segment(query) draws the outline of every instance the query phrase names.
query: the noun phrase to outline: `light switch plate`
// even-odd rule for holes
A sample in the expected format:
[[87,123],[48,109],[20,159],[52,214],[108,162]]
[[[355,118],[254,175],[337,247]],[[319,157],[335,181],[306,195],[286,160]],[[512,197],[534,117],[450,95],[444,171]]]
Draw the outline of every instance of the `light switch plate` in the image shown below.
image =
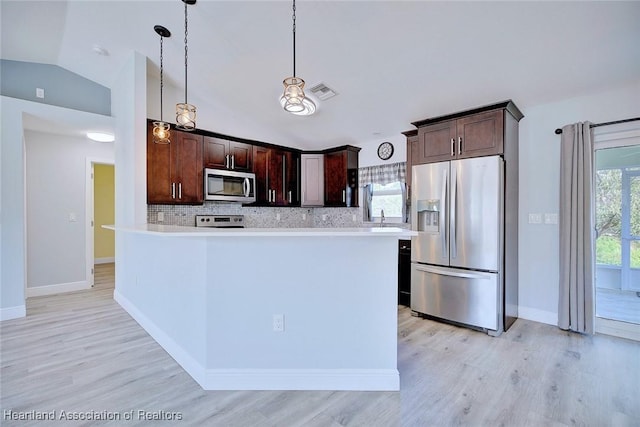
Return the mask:
[[528,216],[528,223],[533,224],[541,224],[542,222],[542,214],[538,213],[530,213]]
[[558,214],[554,213],[545,213],[544,216],[544,223],[547,224],[558,224]]

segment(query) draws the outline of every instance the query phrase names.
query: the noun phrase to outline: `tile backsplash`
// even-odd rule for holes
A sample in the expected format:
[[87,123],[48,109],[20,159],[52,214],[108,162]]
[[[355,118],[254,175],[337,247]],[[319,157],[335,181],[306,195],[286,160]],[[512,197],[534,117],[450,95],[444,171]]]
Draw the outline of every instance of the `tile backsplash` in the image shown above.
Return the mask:
[[[363,217],[362,208],[346,208],[302,207],[297,208],[285,207],[252,207],[234,203],[206,202],[202,205],[193,206],[187,205],[147,205],[147,223],[189,226],[195,226],[195,215],[211,214],[222,215],[245,215],[245,226],[249,228],[295,228],[348,227],[363,227]],[[158,221],[158,213],[162,213],[163,221]]]

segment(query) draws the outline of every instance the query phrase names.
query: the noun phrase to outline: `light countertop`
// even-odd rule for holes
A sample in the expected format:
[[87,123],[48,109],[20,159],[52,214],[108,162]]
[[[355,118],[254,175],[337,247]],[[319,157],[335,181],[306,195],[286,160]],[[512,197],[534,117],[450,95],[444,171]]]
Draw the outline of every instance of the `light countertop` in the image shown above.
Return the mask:
[[347,228],[226,228],[210,228],[155,224],[141,224],[133,226],[117,227],[113,225],[102,225],[106,229],[137,233],[179,237],[363,237],[367,236],[376,237],[388,237],[409,238],[417,235],[417,232],[395,227]]

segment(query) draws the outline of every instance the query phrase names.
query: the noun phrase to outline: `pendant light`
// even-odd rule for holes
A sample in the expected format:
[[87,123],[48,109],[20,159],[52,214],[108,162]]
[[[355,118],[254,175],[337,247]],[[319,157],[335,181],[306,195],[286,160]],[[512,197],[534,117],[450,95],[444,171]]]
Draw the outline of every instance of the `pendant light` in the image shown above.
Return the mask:
[[196,127],[196,108],[194,105],[187,103],[187,86],[188,64],[188,47],[187,43],[188,25],[187,6],[195,4],[197,0],[182,0],[185,5],[185,35],[184,39],[185,49],[185,102],[176,104],[176,128],[187,131],[193,131]]
[[154,28],[155,32],[160,36],[160,121],[153,122],[153,142],[157,144],[170,144],[170,127],[169,123],[163,121],[163,38],[172,36],[171,35],[170,31],[166,28],[160,25],[155,25]]
[[280,98],[280,102],[283,108],[287,111],[297,115],[309,115],[314,113],[316,109],[315,103],[310,99],[305,96],[304,91],[305,82],[302,78],[296,77],[296,47],[295,43],[296,39],[296,11],[295,0],[293,0],[293,13],[292,17],[293,23],[293,76],[285,78],[283,82],[284,88],[284,93]]

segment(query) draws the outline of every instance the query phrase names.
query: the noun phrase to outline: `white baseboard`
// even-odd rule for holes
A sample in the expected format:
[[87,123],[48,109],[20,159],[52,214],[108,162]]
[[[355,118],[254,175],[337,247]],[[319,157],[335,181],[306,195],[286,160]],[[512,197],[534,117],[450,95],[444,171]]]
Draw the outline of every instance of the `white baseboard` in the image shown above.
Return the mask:
[[0,321],[8,320],[25,317],[26,315],[26,308],[25,304],[20,306],[8,307],[4,308],[0,308]]
[[70,292],[89,289],[91,288],[87,281],[76,281],[78,282],[73,282],[41,286],[29,287],[26,288],[26,298],[33,297],[42,296]]
[[152,321],[137,309],[133,304],[116,289],[114,291],[114,299],[149,335],[203,388],[205,387],[201,381],[204,377],[205,370],[203,366],[199,363]]
[[628,339],[636,341],[640,341],[640,325],[596,317],[595,331],[599,334],[604,334]]
[[115,289],[114,294],[115,301],[136,320],[145,331],[205,390],[332,390],[365,391],[398,391],[400,386],[399,373],[397,369],[207,369],[199,363],[171,338],[142,313],[125,297]]
[[558,322],[558,317],[557,313],[527,307],[519,306],[518,309],[518,317],[524,319],[534,321],[551,325],[557,326]]
[[398,391],[400,386],[399,373],[396,369],[206,369],[203,381],[198,381],[205,390],[329,390],[352,391]]
[[101,264],[114,263],[115,261],[115,257],[104,257],[100,258],[95,258],[94,260],[94,264]]

